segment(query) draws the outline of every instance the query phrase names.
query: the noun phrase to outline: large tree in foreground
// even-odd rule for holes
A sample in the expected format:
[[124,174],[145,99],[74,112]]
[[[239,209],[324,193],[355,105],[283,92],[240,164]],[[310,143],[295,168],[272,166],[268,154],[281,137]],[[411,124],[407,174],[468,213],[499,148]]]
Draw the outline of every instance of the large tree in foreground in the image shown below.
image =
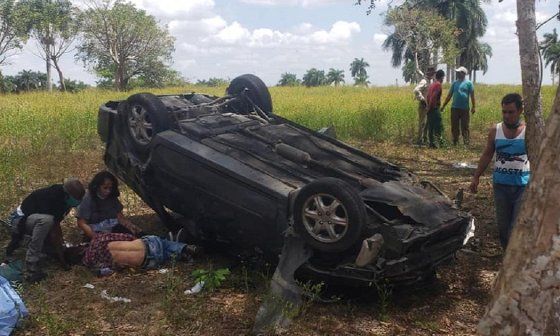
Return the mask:
[[535,0],[517,0],[517,31],[518,35],[520,59],[522,79],[522,87],[524,102],[524,115],[527,122],[527,146],[529,159],[534,165],[539,162],[538,158],[541,140],[544,134],[544,121],[542,113],[542,108],[540,90],[541,85],[540,68],[540,58],[538,50],[539,46],[536,33],[536,23]]
[[155,18],[144,11],[136,8],[133,4],[118,0],[98,0],[90,2],[90,7],[84,11],[81,20],[81,29],[83,33],[83,42],[78,48],[78,57],[91,67],[102,78],[112,77],[114,87],[118,90],[125,90],[130,79],[147,74],[166,73],[174,47],[174,38],[170,36],[167,28],[159,25]]

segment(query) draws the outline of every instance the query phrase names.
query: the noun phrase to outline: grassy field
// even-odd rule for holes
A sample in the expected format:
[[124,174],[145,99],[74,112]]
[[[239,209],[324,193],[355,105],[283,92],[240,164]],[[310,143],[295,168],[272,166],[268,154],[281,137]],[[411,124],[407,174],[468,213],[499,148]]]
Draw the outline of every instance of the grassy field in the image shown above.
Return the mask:
[[[33,314],[23,334],[30,335],[115,335],[128,334],[141,335],[184,334],[223,335],[239,335],[247,332],[263,292],[256,291],[258,279],[268,278],[260,273],[249,275],[244,271],[233,271],[230,284],[216,294],[208,294],[201,299],[183,298],[184,281],[191,269],[181,265],[174,273],[164,276],[156,274],[130,274],[97,281],[82,268],[60,274],[39,285],[24,288],[24,297]],[[340,138],[368,152],[407,166],[421,176],[434,180],[451,194],[459,186],[468,185],[469,173],[452,171],[449,167],[451,162],[462,160],[474,161],[480,153],[488,126],[500,119],[500,99],[505,93],[522,91],[519,86],[477,85],[477,112],[471,119],[472,147],[433,150],[412,147],[416,128],[416,103],[412,98],[412,87],[356,88],[351,87],[295,88],[271,88],[275,113],[314,129],[334,124]],[[97,111],[99,105],[109,100],[124,99],[134,92],[123,93],[93,90],[75,94],[53,93],[33,93],[17,95],[0,95],[0,214],[2,219],[33,189],[61,181],[67,176],[75,176],[87,182],[92,175],[104,167],[102,160],[103,147],[96,133]],[[293,334],[384,335],[427,335],[434,334],[467,335],[471,333],[487,299],[490,283],[499,263],[493,257],[463,256],[458,265],[446,270],[441,278],[446,287],[444,294],[420,294],[412,298],[395,298],[387,319],[371,311],[380,309],[378,303],[366,304],[344,301],[331,307],[315,305],[314,310],[293,330]],[[482,223],[478,245],[480,253],[500,255],[492,225],[492,204],[489,182],[485,179],[483,190],[477,197],[467,201],[467,207]],[[89,291],[80,287],[86,282],[116,288],[139,302],[132,313],[125,305],[108,305],[98,298],[90,302]],[[138,224],[147,218],[151,225],[156,222],[150,210],[126,187],[121,198],[128,213]],[[221,95],[225,88],[184,87],[153,90],[156,94],[195,91]],[[543,87],[543,102],[545,115],[550,109],[555,91],[554,87]],[[73,219],[64,221],[65,236],[71,238],[77,234]],[[414,300],[433,301],[440,314],[436,316],[424,308],[425,304]],[[445,134],[449,140],[449,109],[444,114]],[[211,267],[216,261],[212,256],[196,267]],[[228,329],[221,328],[221,322],[236,325]],[[324,323],[324,328],[313,329],[317,323]],[[119,313],[128,318],[123,325]],[[337,315],[326,322],[323,316]],[[4,235],[0,240],[1,245],[7,241]],[[84,305],[88,312],[79,312]]]

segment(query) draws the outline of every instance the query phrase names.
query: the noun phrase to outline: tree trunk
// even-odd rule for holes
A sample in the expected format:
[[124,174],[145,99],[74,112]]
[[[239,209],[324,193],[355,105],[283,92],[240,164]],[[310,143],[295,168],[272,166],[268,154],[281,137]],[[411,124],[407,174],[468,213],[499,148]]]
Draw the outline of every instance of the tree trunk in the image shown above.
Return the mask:
[[543,138],[544,126],[540,93],[540,77],[539,79],[540,68],[538,48],[538,43],[536,31],[535,0],[517,0],[517,26],[522,77],[522,86],[524,102],[524,113],[527,124],[527,148],[530,162],[533,164],[538,164],[539,146]]
[[52,61],[58,73],[60,83],[60,87],[61,91],[65,92],[66,90],[65,82],[64,81],[64,77],[61,69],[56,58],[53,57]]
[[450,83],[451,79],[451,68],[450,64],[446,64],[446,75],[447,73],[446,79],[446,83]]
[[51,64],[49,59],[47,56],[46,61],[46,66],[47,84],[47,89],[50,93],[52,91],[52,87],[51,74]]
[[474,70],[473,73],[473,83],[476,83],[476,72],[478,71]]
[[525,193],[524,198],[515,227],[512,233],[500,273],[494,285],[493,298],[478,326],[478,332],[482,335],[560,335],[560,264],[560,208],[557,203],[560,198],[560,151],[556,148],[560,142],[560,91],[557,90],[553,110],[547,122],[546,133],[539,147],[539,163],[533,173],[531,182]]

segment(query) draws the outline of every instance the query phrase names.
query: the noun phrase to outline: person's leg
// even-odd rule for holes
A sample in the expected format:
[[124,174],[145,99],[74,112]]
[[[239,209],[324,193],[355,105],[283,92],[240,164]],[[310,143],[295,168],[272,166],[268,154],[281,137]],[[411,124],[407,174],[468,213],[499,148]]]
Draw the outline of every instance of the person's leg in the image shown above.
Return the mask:
[[148,236],[143,236],[140,240],[145,244],[146,252],[146,261],[143,266],[143,268],[148,269],[153,269],[159,266],[164,263],[165,259],[164,254],[164,250],[162,241],[159,237],[151,235],[146,235]]
[[438,147],[441,147],[443,144],[442,134],[443,132],[443,123],[441,115],[441,111],[437,107],[434,111],[434,131],[435,143],[436,141]]
[[451,129],[453,145],[457,145],[459,136],[459,117],[460,110],[455,108],[451,108]]
[[[525,188],[524,186],[520,186],[518,187],[512,187],[512,195],[511,193],[512,198],[511,200],[513,205],[511,222],[510,226],[512,231],[515,224],[518,213],[520,209],[521,204],[523,195]],[[508,235],[508,239],[509,241],[509,237]]]
[[428,112],[427,117],[427,126],[428,132],[429,146],[431,147],[435,147],[434,138],[434,133],[435,129],[434,126],[434,111],[432,110]]
[[496,215],[496,220],[498,228],[500,241],[502,248],[506,248],[508,242],[511,229],[512,218],[513,212],[513,205],[510,199],[510,190],[509,186],[505,185],[498,184],[494,184],[494,196]]
[[164,253],[164,262],[166,262],[174,258],[178,259],[186,246],[186,244],[184,243],[176,242],[163,239],[160,238],[163,247]]
[[425,104],[421,103],[419,103],[418,108],[418,137],[417,141],[419,145],[420,144],[426,143],[427,137],[428,128],[427,127],[427,112]]
[[461,113],[461,132],[463,139],[465,145],[469,145],[470,141],[469,125],[470,121],[470,113],[468,109],[466,110],[462,110]]
[[49,232],[54,224],[54,218],[52,215],[40,214],[33,214],[26,219],[26,229],[31,235],[31,239],[27,248],[26,257],[26,266],[28,274],[28,280],[33,282],[38,281],[45,277],[39,264],[44,244]]

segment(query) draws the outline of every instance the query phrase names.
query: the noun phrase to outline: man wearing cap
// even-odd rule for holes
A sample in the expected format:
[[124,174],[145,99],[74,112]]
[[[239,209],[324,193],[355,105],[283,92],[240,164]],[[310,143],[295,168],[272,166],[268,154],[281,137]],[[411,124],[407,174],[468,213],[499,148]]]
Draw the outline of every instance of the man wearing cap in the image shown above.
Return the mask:
[[[420,145],[427,143],[427,137],[428,133],[427,126],[427,104],[426,97],[429,85],[434,76],[435,72],[435,67],[430,66],[425,74],[413,91],[416,99],[419,103],[417,113],[418,111],[418,138],[417,142],[419,146]],[[422,73],[419,71],[420,75]]]
[[[473,115],[475,112],[475,102],[474,87],[471,81],[465,79],[468,70],[465,67],[461,66],[454,71],[456,71],[457,80],[453,83],[441,109],[443,111],[450,100],[453,96],[453,100],[451,108],[451,128],[453,143],[454,145],[458,145],[459,131],[462,135],[465,146],[469,144],[469,125],[470,119],[469,110]],[[469,95],[473,106],[469,108]]]
[[78,206],[85,193],[85,189],[80,181],[74,178],[65,179],[64,184],[57,184],[34,191],[26,197],[18,208],[11,214],[11,221],[13,229],[11,240],[6,249],[6,255],[10,256],[19,245],[21,240],[26,233],[31,236],[26,255],[26,264],[25,277],[27,281],[38,282],[46,276],[40,265],[40,260],[43,254],[44,245],[47,240],[61,262],[67,267],[63,254],[63,242],[60,224],[71,208]]

